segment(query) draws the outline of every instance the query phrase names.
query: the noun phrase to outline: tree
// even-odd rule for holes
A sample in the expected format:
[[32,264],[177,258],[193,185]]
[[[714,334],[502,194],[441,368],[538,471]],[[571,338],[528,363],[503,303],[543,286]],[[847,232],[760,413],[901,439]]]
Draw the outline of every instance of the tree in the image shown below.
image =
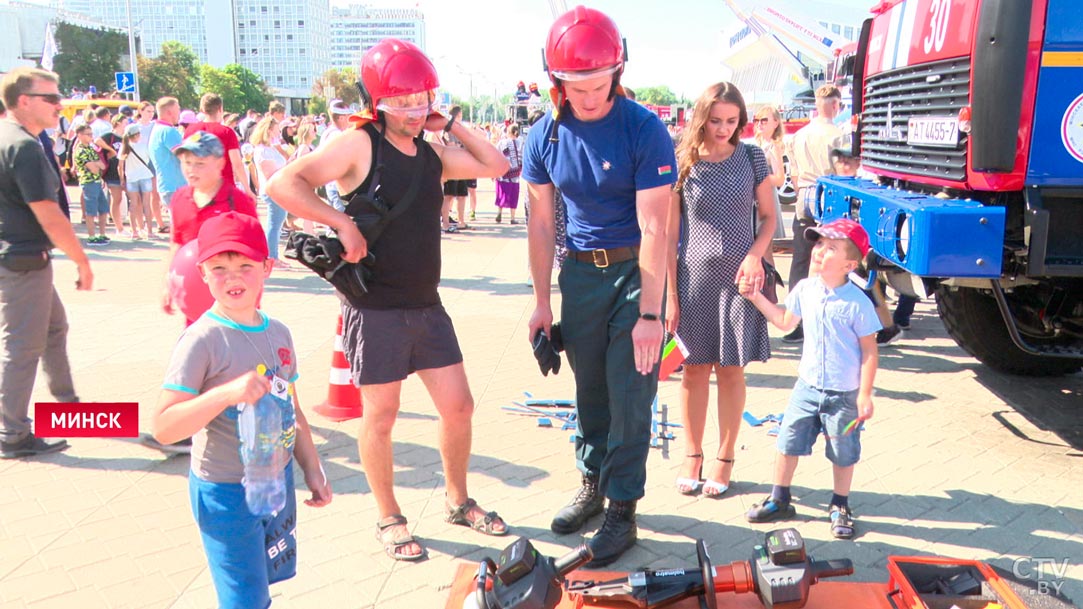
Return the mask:
[[139,56],[140,87],[142,97],[149,100],[155,100],[161,97],[170,96],[177,98],[184,108],[194,108],[198,103],[197,89],[199,82],[200,74],[198,58],[190,48],[178,41],[167,41],[162,44],[159,56],[154,59]]
[[676,104],[680,101],[677,95],[667,86],[658,86],[635,89],[638,102],[652,105],[665,106]]
[[222,71],[235,77],[239,83],[241,95],[235,110],[240,113],[252,108],[261,111],[266,109],[273,97],[266,84],[259,76],[249,69],[236,63],[231,63],[223,67]]
[[55,35],[59,53],[54,58],[54,70],[60,77],[63,91],[74,87],[85,90],[93,85],[101,94],[115,89],[115,72],[121,71],[121,57],[128,54],[128,41],[125,35],[117,32],[103,29],[92,29],[61,22],[56,25]]
[[208,64],[203,64],[200,68],[200,90],[202,94],[211,93],[218,94],[222,99],[224,110],[228,112],[243,111],[241,83],[237,77],[223,70],[219,70]]
[[317,108],[325,109],[330,99],[339,99],[348,105],[360,102],[360,95],[356,85],[359,79],[354,68],[349,67],[342,69],[329,69],[317,79],[313,86],[313,93],[309,106],[310,111],[315,112]]

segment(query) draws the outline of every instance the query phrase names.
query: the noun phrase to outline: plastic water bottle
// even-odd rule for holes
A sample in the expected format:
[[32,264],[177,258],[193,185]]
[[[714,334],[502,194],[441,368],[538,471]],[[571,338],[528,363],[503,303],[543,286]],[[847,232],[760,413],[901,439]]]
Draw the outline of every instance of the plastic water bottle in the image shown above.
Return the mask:
[[286,485],[284,468],[290,457],[289,452],[282,444],[283,421],[279,400],[267,393],[254,404],[239,404],[238,426],[241,443],[241,455],[245,472],[243,480],[247,505],[252,514],[260,516],[269,515],[283,508],[286,503]]

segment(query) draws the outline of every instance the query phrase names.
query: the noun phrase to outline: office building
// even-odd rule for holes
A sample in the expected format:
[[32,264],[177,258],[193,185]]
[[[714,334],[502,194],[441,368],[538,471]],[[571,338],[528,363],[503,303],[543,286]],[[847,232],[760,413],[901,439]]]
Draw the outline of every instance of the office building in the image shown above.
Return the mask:
[[357,67],[362,54],[381,40],[392,37],[411,42],[424,50],[426,46],[424,15],[417,9],[389,9],[373,8],[360,4],[353,4],[347,7],[334,7],[331,11],[331,63],[334,68]]
[[[192,49],[199,61],[217,67],[236,62],[250,69],[264,79],[277,98],[302,100],[310,97],[314,81],[330,67],[330,8],[328,0],[299,0],[288,2],[269,0],[131,0],[131,21],[141,40],[140,54],[155,58],[160,52],[162,43],[173,40],[181,42]],[[116,27],[127,27],[126,0],[54,0],[57,6],[67,11],[79,13]]]

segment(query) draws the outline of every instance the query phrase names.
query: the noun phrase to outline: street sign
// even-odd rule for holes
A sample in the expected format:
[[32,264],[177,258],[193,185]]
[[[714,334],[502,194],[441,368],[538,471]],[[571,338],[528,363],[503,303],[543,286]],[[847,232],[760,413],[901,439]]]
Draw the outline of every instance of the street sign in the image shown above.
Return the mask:
[[135,93],[136,87],[135,77],[133,72],[115,72],[116,91],[120,93]]

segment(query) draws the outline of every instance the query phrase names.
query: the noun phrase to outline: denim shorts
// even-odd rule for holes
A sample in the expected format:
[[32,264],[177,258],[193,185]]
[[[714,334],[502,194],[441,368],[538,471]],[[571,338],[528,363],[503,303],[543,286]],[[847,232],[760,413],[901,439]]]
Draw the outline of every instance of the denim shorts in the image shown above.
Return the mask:
[[145,193],[150,193],[153,189],[153,178],[144,178],[146,179],[132,180],[128,180],[126,184],[126,190],[130,192]]
[[402,380],[418,370],[435,369],[461,363],[463,358],[451,320],[442,305],[413,309],[359,309],[344,303],[343,308],[343,351],[350,365],[352,381],[358,386],[390,383]]
[[101,182],[91,182],[82,185],[83,193],[83,198],[87,217],[95,217],[101,215],[109,214],[109,202]]
[[[251,514],[245,501],[245,489],[241,483],[217,483],[203,480],[189,472],[189,492],[192,510],[200,531],[220,609],[266,609],[271,603],[268,585],[293,577],[296,572],[296,501],[292,463],[285,469],[287,506],[273,516],[259,517]],[[283,552],[278,547],[287,547]]]
[[809,456],[818,435],[823,434],[826,441],[825,454],[832,463],[841,467],[847,467],[859,462],[861,449],[859,425],[847,435],[843,435],[846,426],[858,417],[857,401],[858,390],[848,391],[821,390],[798,379],[795,385],[783,419],[777,442],[778,451],[787,456]]

